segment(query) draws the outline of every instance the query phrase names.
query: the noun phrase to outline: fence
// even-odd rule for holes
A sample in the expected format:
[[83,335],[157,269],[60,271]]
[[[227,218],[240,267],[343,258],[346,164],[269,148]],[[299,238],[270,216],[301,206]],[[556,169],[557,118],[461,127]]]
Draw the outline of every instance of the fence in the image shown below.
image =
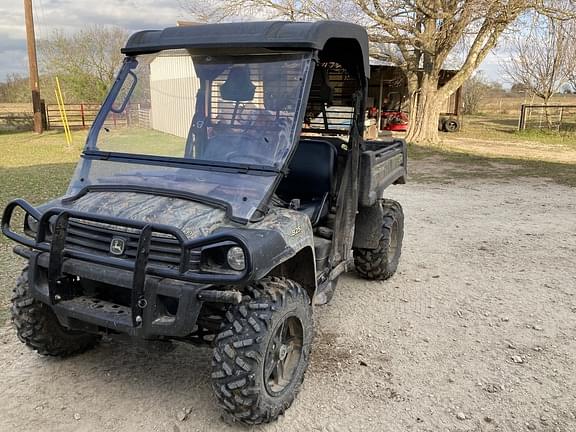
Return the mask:
[[[33,129],[33,114],[31,104],[11,103],[0,103],[0,132],[29,131]],[[109,127],[122,127],[135,126],[151,128],[151,112],[149,108],[144,108],[139,104],[133,105],[128,105],[123,113],[118,114],[110,112],[104,124]],[[99,104],[80,104],[64,104],[69,124],[72,129],[86,129],[91,126],[100,108]],[[59,109],[57,104],[46,104],[44,113],[45,115],[45,127],[48,129],[64,129]]]
[[[76,129],[90,127],[96,116],[100,108],[100,105],[94,104],[65,104],[64,106],[70,127]],[[58,105],[54,104],[46,104],[46,114],[48,129],[62,129],[64,128]]]
[[549,130],[561,132],[576,132],[576,105],[522,105],[520,115],[518,126],[518,130]]
[[31,104],[9,103],[0,104],[0,131],[4,131],[9,132],[31,130],[33,123],[33,116]]
[[[150,113],[149,109],[144,109],[139,104],[127,106],[124,112],[120,113],[109,113],[104,124],[105,126],[118,127],[138,126],[145,127],[150,127]],[[70,128],[75,129],[85,129],[91,126],[97,114],[100,109],[100,105],[94,104],[64,104]],[[46,116],[49,129],[63,129],[63,125],[58,106],[55,104],[50,104],[46,106]]]

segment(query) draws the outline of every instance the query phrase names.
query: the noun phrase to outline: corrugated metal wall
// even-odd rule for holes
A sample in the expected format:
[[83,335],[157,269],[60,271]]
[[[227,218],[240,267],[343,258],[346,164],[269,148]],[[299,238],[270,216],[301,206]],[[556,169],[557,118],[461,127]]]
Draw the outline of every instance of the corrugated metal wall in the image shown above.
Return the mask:
[[159,56],[151,62],[150,67],[151,124],[153,129],[172,134],[181,137],[187,137],[195,110],[196,95],[200,84],[193,67],[191,56]]

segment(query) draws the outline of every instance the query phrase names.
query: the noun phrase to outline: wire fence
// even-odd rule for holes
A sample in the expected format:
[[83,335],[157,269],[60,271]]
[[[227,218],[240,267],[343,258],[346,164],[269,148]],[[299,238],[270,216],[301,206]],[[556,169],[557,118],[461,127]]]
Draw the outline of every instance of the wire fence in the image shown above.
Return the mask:
[[545,130],[561,132],[576,132],[576,105],[522,105],[519,119],[518,128],[520,131],[527,130]]

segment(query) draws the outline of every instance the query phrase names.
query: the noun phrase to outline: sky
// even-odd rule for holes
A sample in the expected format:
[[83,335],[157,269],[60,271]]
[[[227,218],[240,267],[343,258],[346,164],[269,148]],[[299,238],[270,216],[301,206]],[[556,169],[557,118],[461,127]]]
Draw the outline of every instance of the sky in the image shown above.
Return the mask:
[[[71,33],[88,25],[115,25],[131,31],[159,28],[175,25],[176,21],[189,18],[181,8],[179,0],[32,0],[34,7],[36,39],[46,38],[55,29],[63,29]],[[27,75],[27,63],[23,0],[0,0],[0,81],[4,80],[8,74],[15,73]],[[497,81],[502,79],[497,54],[490,54],[481,67],[488,79]]]
[[[175,25],[176,20],[185,18],[177,0],[32,0],[34,8],[34,14],[36,34],[37,39],[45,38],[55,29],[63,29],[72,33],[88,25],[115,25],[131,31],[166,27]],[[4,80],[7,74],[16,73],[27,74],[26,38],[24,20],[23,0],[0,0],[0,81]]]

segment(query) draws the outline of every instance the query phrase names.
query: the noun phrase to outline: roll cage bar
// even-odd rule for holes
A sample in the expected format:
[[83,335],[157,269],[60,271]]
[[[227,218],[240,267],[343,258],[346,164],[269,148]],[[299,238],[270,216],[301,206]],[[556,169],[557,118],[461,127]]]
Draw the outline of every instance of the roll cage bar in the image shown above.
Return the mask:
[[368,37],[365,28],[355,24],[339,21],[295,22],[279,21],[267,22],[246,22],[170,27],[163,30],[149,30],[137,32],[131,36],[122,50],[123,54],[134,55],[155,52],[170,49],[184,48],[201,51],[207,49],[213,53],[219,49],[237,52],[256,52],[260,50],[313,50],[326,53],[332,60],[344,64],[356,64],[361,65],[362,72],[367,79],[370,75]]

